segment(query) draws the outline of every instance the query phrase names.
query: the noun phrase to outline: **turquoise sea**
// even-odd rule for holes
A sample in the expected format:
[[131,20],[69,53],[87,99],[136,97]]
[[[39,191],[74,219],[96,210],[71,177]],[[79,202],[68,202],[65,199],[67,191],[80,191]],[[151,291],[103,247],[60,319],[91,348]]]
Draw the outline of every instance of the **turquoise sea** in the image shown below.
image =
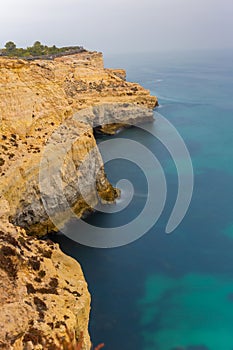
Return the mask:
[[[185,141],[191,156],[194,168],[195,182],[192,201],[186,216],[178,228],[170,235],[165,235],[165,227],[177,196],[177,172],[173,161],[164,147],[156,139],[140,129],[134,128],[126,130],[114,137],[133,139],[143,144],[154,152],[161,163],[167,178],[168,192],[166,206],[159,220],[149,232],[136,242],[120,248],[108,249],[98,249],[82,246],[61,235],[54,238],[65,252],[76,258],[82,265],[92,296],[92,306],[90,326],[91,337],[94,345],[104,341],[106,350],[233,350],[233,101],[233,52],[227,51],[216,52],[204,51],[198,52],[140,54],[136,55],[118,55],[106,58],[106,67],[124,67],[128,73],[128,80],[138,82],[158,96],[160,105],[158,112],[168,119],[177,129]],[[120,222],[124,223],[133,218],[142,210],[147,194],[146,180],[142,171],[133,163],[119,159],[108,163],[106,169],[109,179],[114,183],[123,178],[128,178],[134,184],[135,192],[142,195],[135,195],[130,205],[120,214],[105,214],[97,213],[88,219],[90,223],[103,227],[116,226]]]

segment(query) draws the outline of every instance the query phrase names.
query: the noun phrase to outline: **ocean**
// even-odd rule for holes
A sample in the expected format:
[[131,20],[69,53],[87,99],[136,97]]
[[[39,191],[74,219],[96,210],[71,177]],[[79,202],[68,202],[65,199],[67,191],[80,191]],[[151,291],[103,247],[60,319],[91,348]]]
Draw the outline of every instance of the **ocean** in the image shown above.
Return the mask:
[[[167,195],[165,207],[159,219],[147,233],[133,243],[118,248],[100,249],[83,246],[70,240],[65,236],[59,235],[52,239],[59,242],[62,250],[76,259],[81,263],[92,297],[92,306],[90,324],[90,334],[94,344],[105,343],[105,350],[233,350],[233,183],[233,53],[228,50],[219,52],[212,51],[140,54],[134,55],[117,55],[105,58],[106,67],[121,67],[127,69],[127,79],[141,84],[158,97],[160,105],[157,110],[160,114],[173,124],[183,139],[189,151],[192,161],[194,173],[194,188],[191,203],[186,215],[180,225],[170,234],[165,234],[165,228],[176,199],[178,185],[177,170],[173,160],[164,146],[158,139],[139,128],[127,129],[112,138],[135,140],[151,150],[159,160],[165,174],[167,183]],[[87,219],[89,223],[103,228],[123,225],[139,215],[145,204],[148,188],[145,175],[135,163],[121,159],[116,159],[106,164],[106,172],[110,180],[115,184],[121,179],[129,179],[133,184],[135,194],[130,204],[121,212],[113,214],[96,213]],[[150,127],[159,129],[156,119]]]

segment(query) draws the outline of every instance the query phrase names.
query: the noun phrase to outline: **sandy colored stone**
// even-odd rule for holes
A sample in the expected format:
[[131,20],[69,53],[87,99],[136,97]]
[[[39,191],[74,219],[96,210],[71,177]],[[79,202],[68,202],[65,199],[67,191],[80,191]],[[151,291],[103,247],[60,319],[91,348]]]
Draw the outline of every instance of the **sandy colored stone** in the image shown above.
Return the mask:
[[[16,227],[9,223],[6,216],[7,212],[7,207],[5,213],[0,215],[0,317],[0,347],[4,349],[49,349],[48,344],[59,346],[58,338],[67,337],[67,328],[77,339],[83,336],[83,349],[89,350],[91,346],[88,330],[88,326],[90,307],[90,297],[80,265],[73,259],[62,253],[57,244],[50,241],[42,241],[26,235],[23,229]],[[5,206],[4,200],[0,200],[1,208]]]
[[[38,236],[44,236],[49,230],[58,230],[45,209],[45,204],[59,217],[61,225],[67,221],[67,204],[79,218],[91,211],[98,201],[111,202],[120,194],[109,182],[105,174],[102,158],[97,147],[93,132],[93,127],[99,132],[112,134],[126,125],[153,119],[152,109],[157,105],[156,97],[151,96],[149,91],[137,84],[126,82],[126,75],[123,69],[104,69],[102,53],[86,52],[49,60],[37,60],[30,62],[19,59],[0,58],[0,227],[0,347],[4,349],[24,350],[49,348],[48,344],[56,346],[59,337],[67,337],[67,330],[77,338],[83,335],[83,350],[89,350],[91,346],[88,328],[90,305],[90,297],[80,265],[76,261],[62,253],[56,244],[27,236],[25,230]],[[77,184],[83,180],[86,201],[80,193]],[[60,186],[65,194],[67,203],[60,197]],[[80,166],[94,149],[93,157]],[[96,180],[93,186],[93,176]]]
[[[93,127],[98,128],[100,132],[113,134],[120,128],[138,118],[142,121],[152,118],[152,110],[157,104],[156,97],[151,96],[149,91],[137,84],[125,82],[125,70],[104,68],[102,54],[95,52],[86,52],[78,54],[57,58],[51,61],[45,60],[38,60],[30,62],[17,59],[0,58],[0,108],[1,112],[0,139],[1,154],[0,159],[0,196],[4,195],[10,207],[10,221],[37,235],[43,235],[52,230],[57,230],[45,210],[40,196],[39,175],[45,146],[49,143],[54,145],[54,170],[68,140],[73,140],[73,144],[68,154],[61,170],[62,174],[62,187],[66,193],[68,203],[74,209],[77,216],[81,217],[92,210],[98,201],[98,196],[105,200],[114,201],[117,195],[105,176],[102,160],[97,148],[94,158],[86,165],[86,173],[81,174],[83,179],[90,179],[90,173],[98,178],[95,192],[90,193],[92,206],[86,203],[75,188],[80,180],[79,167],[80,163],[97,144],[93,135]],[[49,187],[48,203],[53,206],[61,219],[61,223],[67,221],[65,208],[58,198],[59,189],[53,180],[54,185]],[[124,112],[119,112],[119,105],[124,106],[132,105],[139,108],[145,108],[145,113],[139,113],[140,117],[135,113],[128,112],[128,107],[120,107]]]

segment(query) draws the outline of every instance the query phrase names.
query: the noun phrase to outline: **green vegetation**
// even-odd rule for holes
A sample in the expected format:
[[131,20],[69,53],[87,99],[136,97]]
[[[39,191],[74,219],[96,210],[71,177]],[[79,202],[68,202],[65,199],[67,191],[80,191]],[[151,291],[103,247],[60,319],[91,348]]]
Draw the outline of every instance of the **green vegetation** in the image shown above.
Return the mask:
[[30,47],[25,48],[27,49],[21,48],[17,48],[15,43],[11,41],[10,41],[5,44],[5,48],[0,50],[0,55],[2,56],[15,57],[22,57],[20,58],[27,57],[49,56],[50,56],[69,53],[81,51],[83,50],[83,47],[77,46],[67,47],[63,47],[59,48],[54,45],[50,47],[46,45],[41,44],[41,42],[37,41]]

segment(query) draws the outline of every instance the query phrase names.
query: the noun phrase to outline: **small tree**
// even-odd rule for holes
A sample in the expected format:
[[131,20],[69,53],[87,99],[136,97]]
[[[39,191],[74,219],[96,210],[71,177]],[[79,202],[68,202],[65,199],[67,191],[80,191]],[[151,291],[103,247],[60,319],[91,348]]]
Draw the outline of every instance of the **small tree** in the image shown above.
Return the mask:
[[36,41],[33,45],[34,48],[41,48],[42,46],[41,42],[40,41]]
[[44,50],[44,46],[42,45],[40,41],[36,41],[30,49],[31,53],[34,55],[42,55]]
[[6,43],[5,46],[6,50],[9,52],[10,52],[16,49],[16,44],[14,42],[10,41]]

